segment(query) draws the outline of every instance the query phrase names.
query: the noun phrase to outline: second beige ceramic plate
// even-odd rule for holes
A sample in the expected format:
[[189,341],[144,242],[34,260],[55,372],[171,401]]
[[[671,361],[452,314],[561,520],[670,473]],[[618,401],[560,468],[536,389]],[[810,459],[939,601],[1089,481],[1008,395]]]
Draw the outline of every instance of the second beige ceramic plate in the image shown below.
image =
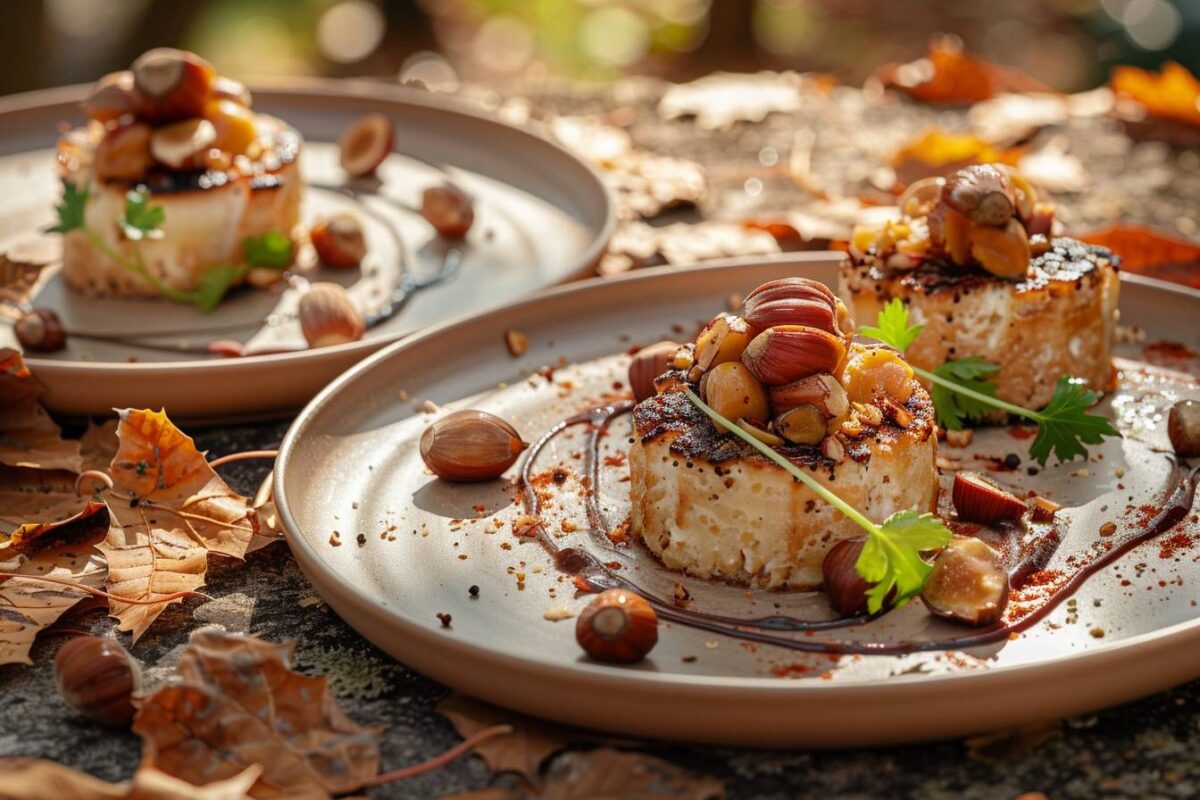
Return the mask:
[[[289,432],[276,468],[276,492],[291,547],[306,574],[329,605],[373,642],[414,668],[459,690],[535,715],[631,735],[772,746],[864,745],[962,735],[1069,715],[1125,701],[1200,675],[1200,614],[1195,605],[1200,567],[1191,543],[1200,539],[1195,512],[1172,535],[1132,550],[1024,635],[964,653],[835,656],[798,650],[830,633],[770,645],[664,621],[658,645],[643,663],[623,668],[589,661],[575,643],[573,616],[589,601],[536,542],[515,536],[513,523],[522,512],[512,480],[470,485],[439,482],[423,468],[416,445],[424,426],[451,407],[479,407],[499,413],[531,441],[567,415],[624,392],[629,348],[663,338],[688,339],[702,322],[762,281],[796,273],[833,281],[836,255],[811,254],[782,261],[645,272],[557,289],[512,306],[424,332],[378,354],[340,378],[311,403]],[[969,449],[943,448],[943,456],[975,470],[1018,457],[1020,469],[991,473],[1016,492],[1035,490],[1063,504],[1064,542],[1102,543],[1103,519],[1128,519],[1157,506],[1179,472],[1165,452],[1164,409],[1179,396],[1200,396],[1189,350],[1150,344],[1160,337],[1196,347],[1200,294],[1139,281],[1123,283],[1122,322],[1146,329],[1148,342],[1122,348],[1121,388],[1102,404],[1126,435],[1092,448],[1091,460],[1029,471],[1028,440],[1003,428],[980,431]],[[780,618],[810,613],[825,602],[820,594],[759,592],[670,574],[638,547],[614,548],[587,535],[582,500],[595,491],[603,514],[615,525],[627,514],[627,415],[600,438],[602,465],[595,476],[586,468],[584,429],[552,441],[533,469],[549,501],[544,516],[559,543],[590,551],[632,583],[662,597],[679,580],[690,592],[692,607],[755,622],[761,632]],[[939,637],[946,632],[917,603],[860,628],[836,633],[856,641]],[[503,334],[513,328],[528,335],[530,349],[518,359],[507,353]],[[1071,558],[1064,546],[1053,559]]]

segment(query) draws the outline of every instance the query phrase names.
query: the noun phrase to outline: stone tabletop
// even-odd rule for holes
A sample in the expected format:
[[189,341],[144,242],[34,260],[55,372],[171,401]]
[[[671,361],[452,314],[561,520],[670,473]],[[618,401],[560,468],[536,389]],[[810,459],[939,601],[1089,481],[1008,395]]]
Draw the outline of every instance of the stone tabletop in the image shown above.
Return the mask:
[[[786,220],[801,233],[799,246],[819,246],[845,227],[845,210],[839,199],[886,191],[898,176],[886,154],[933,124],[957,131],[976,124],[965,112],[946,112],[819,85],[787,75],[754,80],[733,94],[678,93],[660,82],[635,79],[600,89],[544,85],[515,91],[468,87],[459,93],[517,123],[548,122],[562,140],[594,156],[610,147],[623,154],[620,169],[597,160],[622,196],[623,221],[618,243],[604,271],[779,248],[775,237],[743,231],[742,238],[702,234],[691,226],[756,218]],[[900,798],[1008,800],[1040,791],[1050,798],[1185,798],[1200,795],[1200,681],[1132,704],[1063,722],[967,741],[847,752],[767,751],[647,744],[641,747],[694,773],[723,780],[728,798]],[[202,625],[252,633],[273,641],[296,640],[296,667],[327,676],[342,708],[358,723],[384,726],[383,769],[392,769],[435,756],[461,739],[435,707],[448,690],[379,652],[321,603],[282,543],[251,554],[244,564],[212,562],[204,591],[214,599],[173,605],[139,642],[134,652],[152,679],[169,671],[190,633]],[[1068,117],[1020,139],[1028,151],[1051,155],[1043,167],[1057,176],[1065,219],[1084,227],[1122,216],[1194,237],[1200,205],[1200,154],[1129,139],[1119,125],[1104,116],[1090,115],[1082,98]],[[130,777],[139,761],[139,740],[133,733],[104,730],[86,722],[57,698],[51,662],[64,637],[44,634],[33,648],[34,667],[0,666],[0,755],[47,757],[113,781]],[[434,798],[516,783],[515,775],[493,776],[482,760],[470,755],[424,777],[370,790],[375,798]],[[190,431],[210,456],[277,447],[287,427],[282,422]],[[235,489],[251,495],[270,467],[264,462],[238,462],[221,469]],[[70,625],[102,633],[113,623],[98,611],[73,618]],[[686,237],[663,233],[682,225]]]

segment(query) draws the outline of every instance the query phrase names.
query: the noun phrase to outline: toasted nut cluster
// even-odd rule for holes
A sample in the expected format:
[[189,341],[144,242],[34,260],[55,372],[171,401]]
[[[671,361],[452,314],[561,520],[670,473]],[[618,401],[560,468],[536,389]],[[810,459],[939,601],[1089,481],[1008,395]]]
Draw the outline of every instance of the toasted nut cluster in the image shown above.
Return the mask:
[[240,82],[219,76],[211,64],[191,52],[170,48],[156,48],[141,55],[128,70],[111,73],[98,80],[81,106],[100,137],[92,161],[97,179],[132,183],[142,180],[155,167],[177,170],[208,169],[250,175],[267,168],[258,160],[266,154],[249,92]]
[[877,227],[857,227],[851,239],[850,254],[858,262],[873,261],[889,269],[912,269],[929,260],[943,260],[964,268],[980,268],[998,277],[1015,280],[1026,276],[1032,255],[1031,236],[1050,236],[1054,215],[1054,205],[1040,202],[1031,183],[1004,164],[979,164],[965,167],[944,178],[928,178],[911,185],[899,200],[902,217]]

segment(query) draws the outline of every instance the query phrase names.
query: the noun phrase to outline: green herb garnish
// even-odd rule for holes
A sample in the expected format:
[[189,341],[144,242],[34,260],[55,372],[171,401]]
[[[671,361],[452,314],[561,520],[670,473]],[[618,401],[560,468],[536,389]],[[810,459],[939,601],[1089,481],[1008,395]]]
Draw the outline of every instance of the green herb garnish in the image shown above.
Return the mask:
[[284,269],[292,263],[292,241],[279,231],[270,231],[260,237],[248,237],[243,240],[244,262],[240,264],[217,264],[207,269],[200,277],[197,287],[189,291],[178,290],[168,286],[146,268],[136,244],[144,240],[162,238],[162,226],[166,219],[165,210],[160,204],[151,204],[149,193],[144,187],[128,191],[122,215],[115,221],[126,240],[133,243],[129,255],[114,248],[85,223],[84,212],[91,195],[87,188],[79,189],[74,183],[65,182],[63,199],[57,208],[59,222],[46,231],[65,234],[77,230],[81,231],[91,245],[120,267],[139,276],[164,297],[176,302],[194,305],[206,313],[216,308],[232,286],[239,282],[251,268]]
[[951,532],[930,513],[920,514],[913,509],[896,512],[880,525],[875,523],[775,450],[721,415],[705,403],[688,387],[683,389],[690,400],[716,423],[739,437],[789,473],[867,532],[867,540],[855,565],[856,572],[873,587],[867,592],[869,613],[877,613],[889,599],[893,607],[901,607],[920,593],[933,567],[920,553],[944,547],[951,540]]
[[[1105,436],[1120,436],[1107,417],[1089,414],[1085,410],[1098,400],[1097,393],[1087,390],[1082,379],[1069,376],[1060,376],[1050,403],[1039,412],[997,399],[994,385],[987,378],[999,369],[998,365],[973,357],[945,363],[932,372],[913,366],[913,371],[933,384],[932,396],[936,407],[939,424],[951,430],[961,429],[964,420],[977,419],[994,409],[1031,420],[1040,427],[1030,449],[1030,455],[1043,467],[1053,453],[1061,463],[1089,453],[1083,444],[1100,444]],[[878,340],[904,352],[921,331],[924,326],[908,324],[909,311],[900,299],[894,298],[880,312],[878,325],[861,327],[858,333]]]

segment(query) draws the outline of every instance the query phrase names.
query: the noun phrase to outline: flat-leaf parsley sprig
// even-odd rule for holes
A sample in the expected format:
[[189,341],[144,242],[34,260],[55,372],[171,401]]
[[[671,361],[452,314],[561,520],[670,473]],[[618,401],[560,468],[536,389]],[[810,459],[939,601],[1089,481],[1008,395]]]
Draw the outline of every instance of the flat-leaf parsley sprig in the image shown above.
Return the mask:
[[78,229],[93,247],[116,265],[140,277],[158,293],[172,301],[194,305],[207,313],[216,308],[230,288],[255,266],[281,270],[290,265],[292,258],[292,243],[288,237],[277,231],[270,231],[260,237],[248,237],[243,241],[244,262],[239,264],[218,264],[208,268],[199,278],[196,289],[181,290],[168,286],[145,266],[138,243],[145,240],[162,238],[166,215],[162,204],[151,204],[149,192],[144,188],[131,189],[126,195],[123,213],[114,221],[125,239],[133,244],[128,255],[113,247],[86,223],[85,212],[91,191],[68,181],[64,183],[64,197],[57,209],[59,222],[46,231],[65,234]]
[[[1062,462],[1089,455],[1085,444],[1100,444],[1105,436],[1120,436],[1107,417],[1088,414],[1087,409],[1099,399],[1096,393],[1087,389],[1082,379],[1070,376],[1059,377],[1050,403],[1039,412],[997,399],[995,386],[989,379],[1000,367],[975,356],[944,363],[931,372],[914,366],[913,371],[930,382],[939,425],[951,430],[962,429],[965,420],[977,420],[993,410],[1000,410],[1035,422],[1039,429],[1030,449],[1030,456],[1044,466],[1052,453]],[[909,310],[899,298],[894,298],[881,310],[877,325],[858,328],[859,335],[876,339],[901,351],[905,352],[923,329],[923,325],[909,325]]]
[[951,540],[951,532],[930,513],[920,514],[913,509],[896,512],[881,524],[877,524],[775,450],[717,412],[705,403],[689,388],[685,388],[688,399],[720,426],[732,432],[789,473],[863,529],[868,535],[855,566],[856,572],[873,587],[867,592],[868,612],[877,613],[889,602],[898,609],[920,593],[933,566],[921,554],[942,548]]

